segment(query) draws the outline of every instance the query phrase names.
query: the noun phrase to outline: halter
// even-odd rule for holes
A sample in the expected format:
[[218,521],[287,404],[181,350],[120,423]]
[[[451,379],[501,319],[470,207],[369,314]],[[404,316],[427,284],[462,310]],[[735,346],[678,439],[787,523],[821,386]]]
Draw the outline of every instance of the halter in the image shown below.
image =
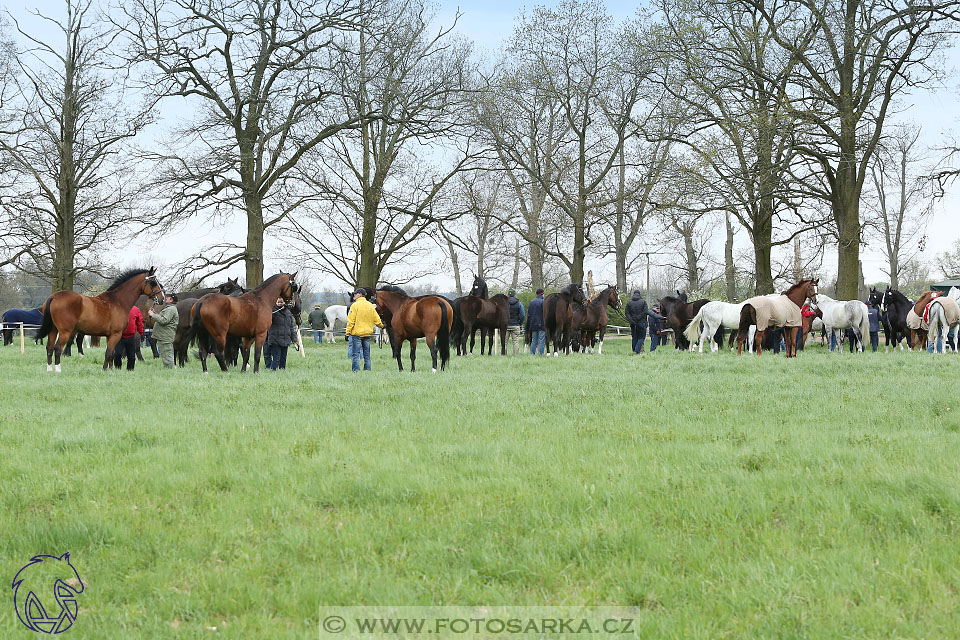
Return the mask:
[[162,302],[165,296],[162,286],[157,279],[155,275],[149,275],[145,278],[145,282],[151,283],[155,285],[159,291],[154,293],[153,299],[155,304],[160,305]]

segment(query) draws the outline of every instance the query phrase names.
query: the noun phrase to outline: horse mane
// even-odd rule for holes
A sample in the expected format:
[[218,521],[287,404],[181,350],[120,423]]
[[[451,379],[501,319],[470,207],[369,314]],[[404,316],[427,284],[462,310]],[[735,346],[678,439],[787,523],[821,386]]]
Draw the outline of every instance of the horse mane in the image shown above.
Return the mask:
[[406,297],[410,297],[408,293],[400,287],[395,285],[386,284],[378,287],[376,290],[379,291],[385,291],[389,292]]
[[134,277],[143,274],[148,273],[150,269],[130,269],[120,274],[107,289],[108,292],[116,289],[120,286]]
[[814,281],[811,279],[803,279],[798,282],[792,285],[781,294],[784,295],[788,295],[795,290],[808,283]]
[[267,286],[275,279],[283,275],[289,275],[291,274],[279,273],[271,276],[265,280],[253,290],[255,291],[259,291]]
[[615,285],[607,285],[601,290],[597,291],[594,295],[589,298],[585,300],[584,305],[586,306],[591,304],[595,301],[599,299],[603,294],[608,293],[612,289],[616,289]]

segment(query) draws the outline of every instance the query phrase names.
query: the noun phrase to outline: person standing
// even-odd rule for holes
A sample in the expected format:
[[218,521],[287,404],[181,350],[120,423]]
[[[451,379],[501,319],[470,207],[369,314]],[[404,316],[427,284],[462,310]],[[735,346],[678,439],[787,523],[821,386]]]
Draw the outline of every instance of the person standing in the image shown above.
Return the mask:
[[545,340],[546,336],[543,307],[544,307],[544,289],[538,288],[536,292],[536,297],[530,303],[526,319],[526,329],[530,334],[531,338],[530,347],[530,354],[543,356],[545,351]]
[[313,331],[314,343],[322,343],[322,334],[325,324],[325,315],[321,309],[321,305],[316,304],[308,317],[308,323]]
[[164,368],[174,369],[174,355],[173,342],[179,320],[179,314],[177,308],[178,297],[174,294],[166,294],[164,307],[159,312],[155,312],[152,308],[147,311],[154,323],[154,327],[152,336],[156,341],[158,349]]
[[137,351],[139,347],[140,340],[144,334],[144,323],[142,314],[138,307],[134,306],[129,310],[128,323],[121,336],[121,340],[117,344],[114,349],[114,365],[118,370],[122,365],[123,356],[127,357],[127,371],[133,371],[135,366]]
[[662,335],[662,316],[659,315],[659,307],[655,304],[652,309],[657,315],[650,315],[648,325],[650,337],[650,353],[653,353],[658,346],[666,343]]
[[643,353],[643,345],[645,340],[649,318],[654,318],[661,321],[666,319],[657,312],[650,309],[647,303],[643,298],[640,290],[634,290],[632,298],[626,305],[625,314],[626,319],[630,325],[631,329],[633,352],[636,354]]
[[522,335],[525,316],[524,308],[521,302],[515,295],[515,291],[511,289],[508,293],[508,306],[509,304],[507,331],[508,335],[511,339],[513,347],[513,355],[518,355],[518,340],[521,345],[523,341]]
[[879,309],[874,305],[868,305],[868,314],[870,341],[872,347],[872,351],[875,352],[878,350],[879,342],[880,318]]
[[285,370],[286,366],[287,352],[290,345],[297,342],[295,321],[290,311],[282,299],[278,299],[273,312],[272,323],[268,331],[269,353],[270,357],[268,367],[272,370]]
[[354,301],[349,310],[345,334],[349,343],[352,356],[352,371],[356,372],[360,370],[359,362],[362,354],[364,371],[370,371],[372,367],[370,351],[370,341],[374,331],[374,327],[385,328],[373,304],[367,301],[364,289],[358,288],[354,293]]

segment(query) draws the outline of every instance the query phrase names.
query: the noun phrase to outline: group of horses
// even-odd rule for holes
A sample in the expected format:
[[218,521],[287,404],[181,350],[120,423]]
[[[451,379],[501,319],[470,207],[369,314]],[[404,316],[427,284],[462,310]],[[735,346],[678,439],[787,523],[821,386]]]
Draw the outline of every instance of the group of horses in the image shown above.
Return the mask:
[[[808,334],[821,328],[838,346],[846,332],[857,351],[863,352],[869,332],[868,305],[877,307],[887,347],[907,344],[910,349],[926,348],[929,335],[936,338],[943,331],[948,339],[948,345],[956,352],[960,322],[960,290],[953,288],[944,296],[932,291],[925,292],[914,302],[898,291],[888,288],[882,292],[872,287],[866,303],[857,300],[839,301],[819,292],[817,280],[803,280],[782,293],[756,297],[740,303],[730,303],[703,299],[690,303],[680,291],[677,296],[661,299],[661,307],[669,325],[677,337],[677,348],[703,351],[704,341],[709,342],[712,351],[718,351],[723,342],[724,329],[730,329],[730,348],[737,342],[739,352],[746,341],[751,349],[756,340],[758,353],[771,345],[765,345],[763,328],[782,329],[788,357],[796,354],[797,332],[801,332],[799,344],[803,344]],[[805,304],[813,315],[795,315]]]
[[[754,297],[738,304],[702,299],[690,303],[682,292],[660,299],[660,308],[674,334],[677,348],[702,350],[706,340],[714,352],[722,345],[724,328],[731,330],[730,347],[736,338],[738,354],[745,344],[762,352],[766,332],[783,328],[788,358],[796,355],[797,331],[802,332],[800,343],[819,321],[831,333],[849,329],[860,352],[869,333],[867,305],[859,301],[837,301],[819,292],[818,280],[806,279],[795,284],[782,293]],[[212,352],[224,372],[242,356],[242,372],[248,368],[251,347],[255,347],[253,369],[257,372],[275,304],[279,300],[291,307],[299,325],[301,300],[295,274],[277,273],[252,290],[243,289],[235,278],[215,288],[179,292],[179,319],[174,345],[177,364],[185,366],[189,345],[196,341],[203,371],[207,372],[207,358]],[[505,356],[509,301],[502,293],[491,297],[484,279],[476,276],[470,294],[451,300],[437,294],[411,296],[392,284],[367,289],[367,298],[375,302],[399,367],[402,372],[401,346],[409,341],[411,371],[415,370],[416,342],[424,337],[431,354],[433,372],[447,368],[452,343],[460,356],[473,351],[477,331],[481,331],[481,353],[492,353],[495,331],[501,332],[501,354]],[[117,278],[103,294],[88,297],[72,291],[57,291],[39,308],[40,326],[35,337],[47,340],[47,370],[61,371],[61,354],[74,339],[82,350],[83,335],[106,337],[103,369],[111,367],[115,348],[128,322],[131,307],[139,306],[147,326],[153,325],[148,310],[162,302],[163,290],[153,268],[130,270]],[[879,308],[888,348],[907,341],[910,348],[920,348],[943,331],[956,352],[960,325],[960,290],[952,289],[946,296],[927,291],[914,303],[897,290],[871,290],[868,303]],[[555,356],[573,350],[601,352],[608,323],[607,307],[619,309],[622,305],[615,286],[607,286],[588,300],[579,284],[571,284],[544,299],[544,319],[547,347]],[[815,313],[802,317],[798,310],[805,305]]]

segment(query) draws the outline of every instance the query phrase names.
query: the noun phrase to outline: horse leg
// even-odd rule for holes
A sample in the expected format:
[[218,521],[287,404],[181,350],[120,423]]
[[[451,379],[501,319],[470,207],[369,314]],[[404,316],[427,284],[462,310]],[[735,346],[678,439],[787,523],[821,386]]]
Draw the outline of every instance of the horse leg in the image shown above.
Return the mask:
[[247,370],[248,366],[250,351],[250,347],[255,338],[244,338],[242,342],[242,346],[243,364],[240,372],[244,372]]
[[213,343],[214,354],[223,372],[228,372],[228,367],[225,356],[226,346],[226,333],[222,337],[212,338]]
[[415,372],[415,357],[417,340],[418,339],[414,338],[409,340],[410,344],[410,352],[411,368],[411,372]]
[[602,346],[605,333],[606,325],[601,325],[599,332],[599,340],[597,346],[597,351],[598,355],[602,355]]
[[266,336],[265,332],[263,335],[259,335],[254,338],[254,365],[253,372],[258,374],[263,345],[265,341]]
[[105,350],[103,369],[105,371],[111,366],[113,366],[114,356],[114,351],[121,338],[121,334],[117,333],[107,337],[107,342]]
[[763,346],[765,335],[765,331],[757,330],[754,337],[754,342],[757,348],[757,355],[758,357],[762,355]]
[[502,325],[499,330],[500,331],[501,347],[501,355],[506,356],[507,354],[506,346],[507,344],[507,338],[506,325]]
[[432,360],[432,373],[437,373],[438,355],[438,348],[436,342],[436,333],[432,337],[428,335],[425,336],[425,340],[430,352]]
[[47,344],[46,348],[47,352],[47,372],[53,372],[53,356],[56,346],[56,341],[58,337],[58,333],[55,328],[47,335]]

